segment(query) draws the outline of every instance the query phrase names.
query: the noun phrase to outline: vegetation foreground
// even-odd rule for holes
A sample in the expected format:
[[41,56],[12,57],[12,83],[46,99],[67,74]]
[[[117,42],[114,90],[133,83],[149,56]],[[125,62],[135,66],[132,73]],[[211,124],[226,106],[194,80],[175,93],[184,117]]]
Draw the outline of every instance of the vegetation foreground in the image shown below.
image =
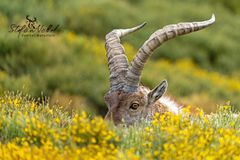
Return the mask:
[[239,132],[240,124],[240,120],[238,113],[234,112],[231,106],[220,106],[216,114],[206,115],[199,109],[193,114],[189,114],[189,108],[185,108],[182,114],[177,116],[170,113],[159,115],[156,114],[154,119],[148,122],[144,121],[129,127],[123,126],[116,127],[110,123],[105,122],[101,117],[96,117],[88,115],[84,112],[80,113],[66,111],[65,107],[50,106],[44,103],[39,104],[34,100],[26,96],[19,94],[8,94],[1,97],[0,102],[0,112],[1,116],[0,121],[0,159],[8,160],[9,159],[19,159],[23,160],[28,159],[99,159],[240,159],[240,136]]

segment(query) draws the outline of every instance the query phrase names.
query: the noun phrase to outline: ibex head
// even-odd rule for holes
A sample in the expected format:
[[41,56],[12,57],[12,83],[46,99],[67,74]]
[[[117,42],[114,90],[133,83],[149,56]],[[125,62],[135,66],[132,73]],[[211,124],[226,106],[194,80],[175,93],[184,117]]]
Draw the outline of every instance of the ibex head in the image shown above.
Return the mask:
[[113,31],[106,35],[106,43],[105,45],[108,59],[108,63],[110,74],[110,90],[106,93],[104,98],[109,110],[104,119],[112,119],[115,124],[123,122],[127,124],[131,124],[141,119],[141,118],[152,117],[155,112],[162,113],[166,111],[171,110],[177,113],[176,109],[171,108],[171,106],[167,106],[161,99],[161,98],[167,89],[167,81],[163,80],[158,86],[151,90],[143,86],[139,85],[140,80],[142,71],[146,62],[156,48],[166,41],[180,35],[182,35],[196,31],[200,30],[209,26],[215,22],[215,17],[216,16],[212,15],[211,19],[205,21],[197,22],[190,22],[168,25],[157,31],[153,33],[150,37],[142,46],[138,51],[136,55],[131,63],[131,66],[128,65],[128,60],[125,54],[124,48],[120,43],[120,38],[125,36],[142,28],[146,23],[144,23],[136,27],[129,29],[117,29]]

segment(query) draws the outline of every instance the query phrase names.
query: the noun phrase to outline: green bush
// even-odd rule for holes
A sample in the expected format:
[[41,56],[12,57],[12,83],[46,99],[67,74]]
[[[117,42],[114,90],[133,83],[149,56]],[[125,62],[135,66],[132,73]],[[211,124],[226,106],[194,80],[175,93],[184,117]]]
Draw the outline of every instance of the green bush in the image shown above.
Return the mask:
[[[103,40],[107,32],[115,28],[125,28],[134,26],[146,21],[150,24],[137,33],[130,36],[126,39],[137,48],[148,38],[151,33],[165,25],[171,23],[177,23],[181,21],[190,21],[203,20],[209,18],[212,13],[216,13],[217,23],[204,31],[176,39],[161,47],[154,56],[153,58],[158,59],[163,57],[175,61],[176,59],[188,57],[192,59],[201,66],[207,69],[214,69],[226,73],[230,73],[240,67],[239,56],[238,52],[240,49],[238,43],[240,39],[240,34],[236,31],[240,23],[238,11],[239,3],[235,0],[227,1],[223,0],[219,1],[212,0],[206,1],[186,1],[182,2],[174,0],[166,1],[156,1],[152,0],[146,1],[115,1],[109,0],[89,1],[85,0],[79,1],[75,0],[65,1],[56,1],[52,0],[44,1],[32,1],[28,0],[22,5],[16,0],[9,5],[8,1],[4,0],[0,2],[1,13],[3,20],[3,24],[19,23],[24,20],[25,14],[29,14],[38,18],[41,23],[50,24],[60,24],[60,31],[70,30],[76,33],[92,36],[97,36]],[[31,6],[38,6],[37,10]],[[194,8],[201,8],[201,10],[197,10]]]

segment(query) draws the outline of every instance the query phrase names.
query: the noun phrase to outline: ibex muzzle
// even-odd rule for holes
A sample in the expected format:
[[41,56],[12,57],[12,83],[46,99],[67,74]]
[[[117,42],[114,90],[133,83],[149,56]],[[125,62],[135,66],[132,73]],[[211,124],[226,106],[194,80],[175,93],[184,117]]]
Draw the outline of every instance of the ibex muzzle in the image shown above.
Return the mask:
[[106,93],[104,98],[109,110],[104,119],[111,119],[116,124],[122,123],[131,124],[138,121],[143,118],[152,118],[155,112],[159,112],[161,114],[167,111],[173,112],[177,114],[180,111],[181,107],[172,101],[168,98],[163,96],[167,89],[168,84],[166,80],[163,80],[157,87],[152,90],[150,90],[146,87],[139,85],[141,75],[144,65],[152,54],[154,50],[166,41],[175,37],[197,31],[205,28],[211,25],[215,22],[215,17],[216,16],[212,15],[211,19],[205,21],[197,22],[188,22],[168,25],[160,29],[153,33],[150,37],[142,46],[138,51],[132,62],[130,66],[129,66],[127,57],[126,57],[124,49],[120,42],[120,38],[125,36],[142,28],[146,23],[144,23],[136,27],[129,29],[118,29],[114,30],[106,35],[106,43],[105,45],[108,59],[108,63],[110,74],[110,90]]

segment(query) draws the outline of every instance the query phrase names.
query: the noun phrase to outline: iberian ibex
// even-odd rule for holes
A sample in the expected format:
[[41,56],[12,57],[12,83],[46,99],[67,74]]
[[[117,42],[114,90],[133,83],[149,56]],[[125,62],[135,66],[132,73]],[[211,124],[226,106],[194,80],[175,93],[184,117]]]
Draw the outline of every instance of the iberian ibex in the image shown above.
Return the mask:
[[151,118],[155,112],[159,112],[161,114],[167,111],[171,111],[178,115],[181,107],[177,103],[162,95],[166,92],[168,84],[166,80],[163,80],[158,86],[151,90],[146,87],[139,85],[141,75],[144,65],[152,54],[154,50],[166,41],[175,37],[197,31],[205,28],[211,25],[215,22],[215,17],[216,16],[212,15],[211,19],[205,21],[197,22],[188,22],[168,25],[158,30],[151,35],[149,39],[145,41],[141,48],[139,49],[130,66],[128,64],[128,59],[126,55],[123,47],[120,43],[120,38],[125,36],[142,28],[146,23],[144,23],[136,27],[128,29],[116,29],[106,35],[106,41],[105,46],[107,54],[109,70],[110,72],[110,90],[106,93],[104,97],[106,103],[109,110],[104,119],[112,119],[115,124],[123,122],[127,124],[131,124],[143,118]]

